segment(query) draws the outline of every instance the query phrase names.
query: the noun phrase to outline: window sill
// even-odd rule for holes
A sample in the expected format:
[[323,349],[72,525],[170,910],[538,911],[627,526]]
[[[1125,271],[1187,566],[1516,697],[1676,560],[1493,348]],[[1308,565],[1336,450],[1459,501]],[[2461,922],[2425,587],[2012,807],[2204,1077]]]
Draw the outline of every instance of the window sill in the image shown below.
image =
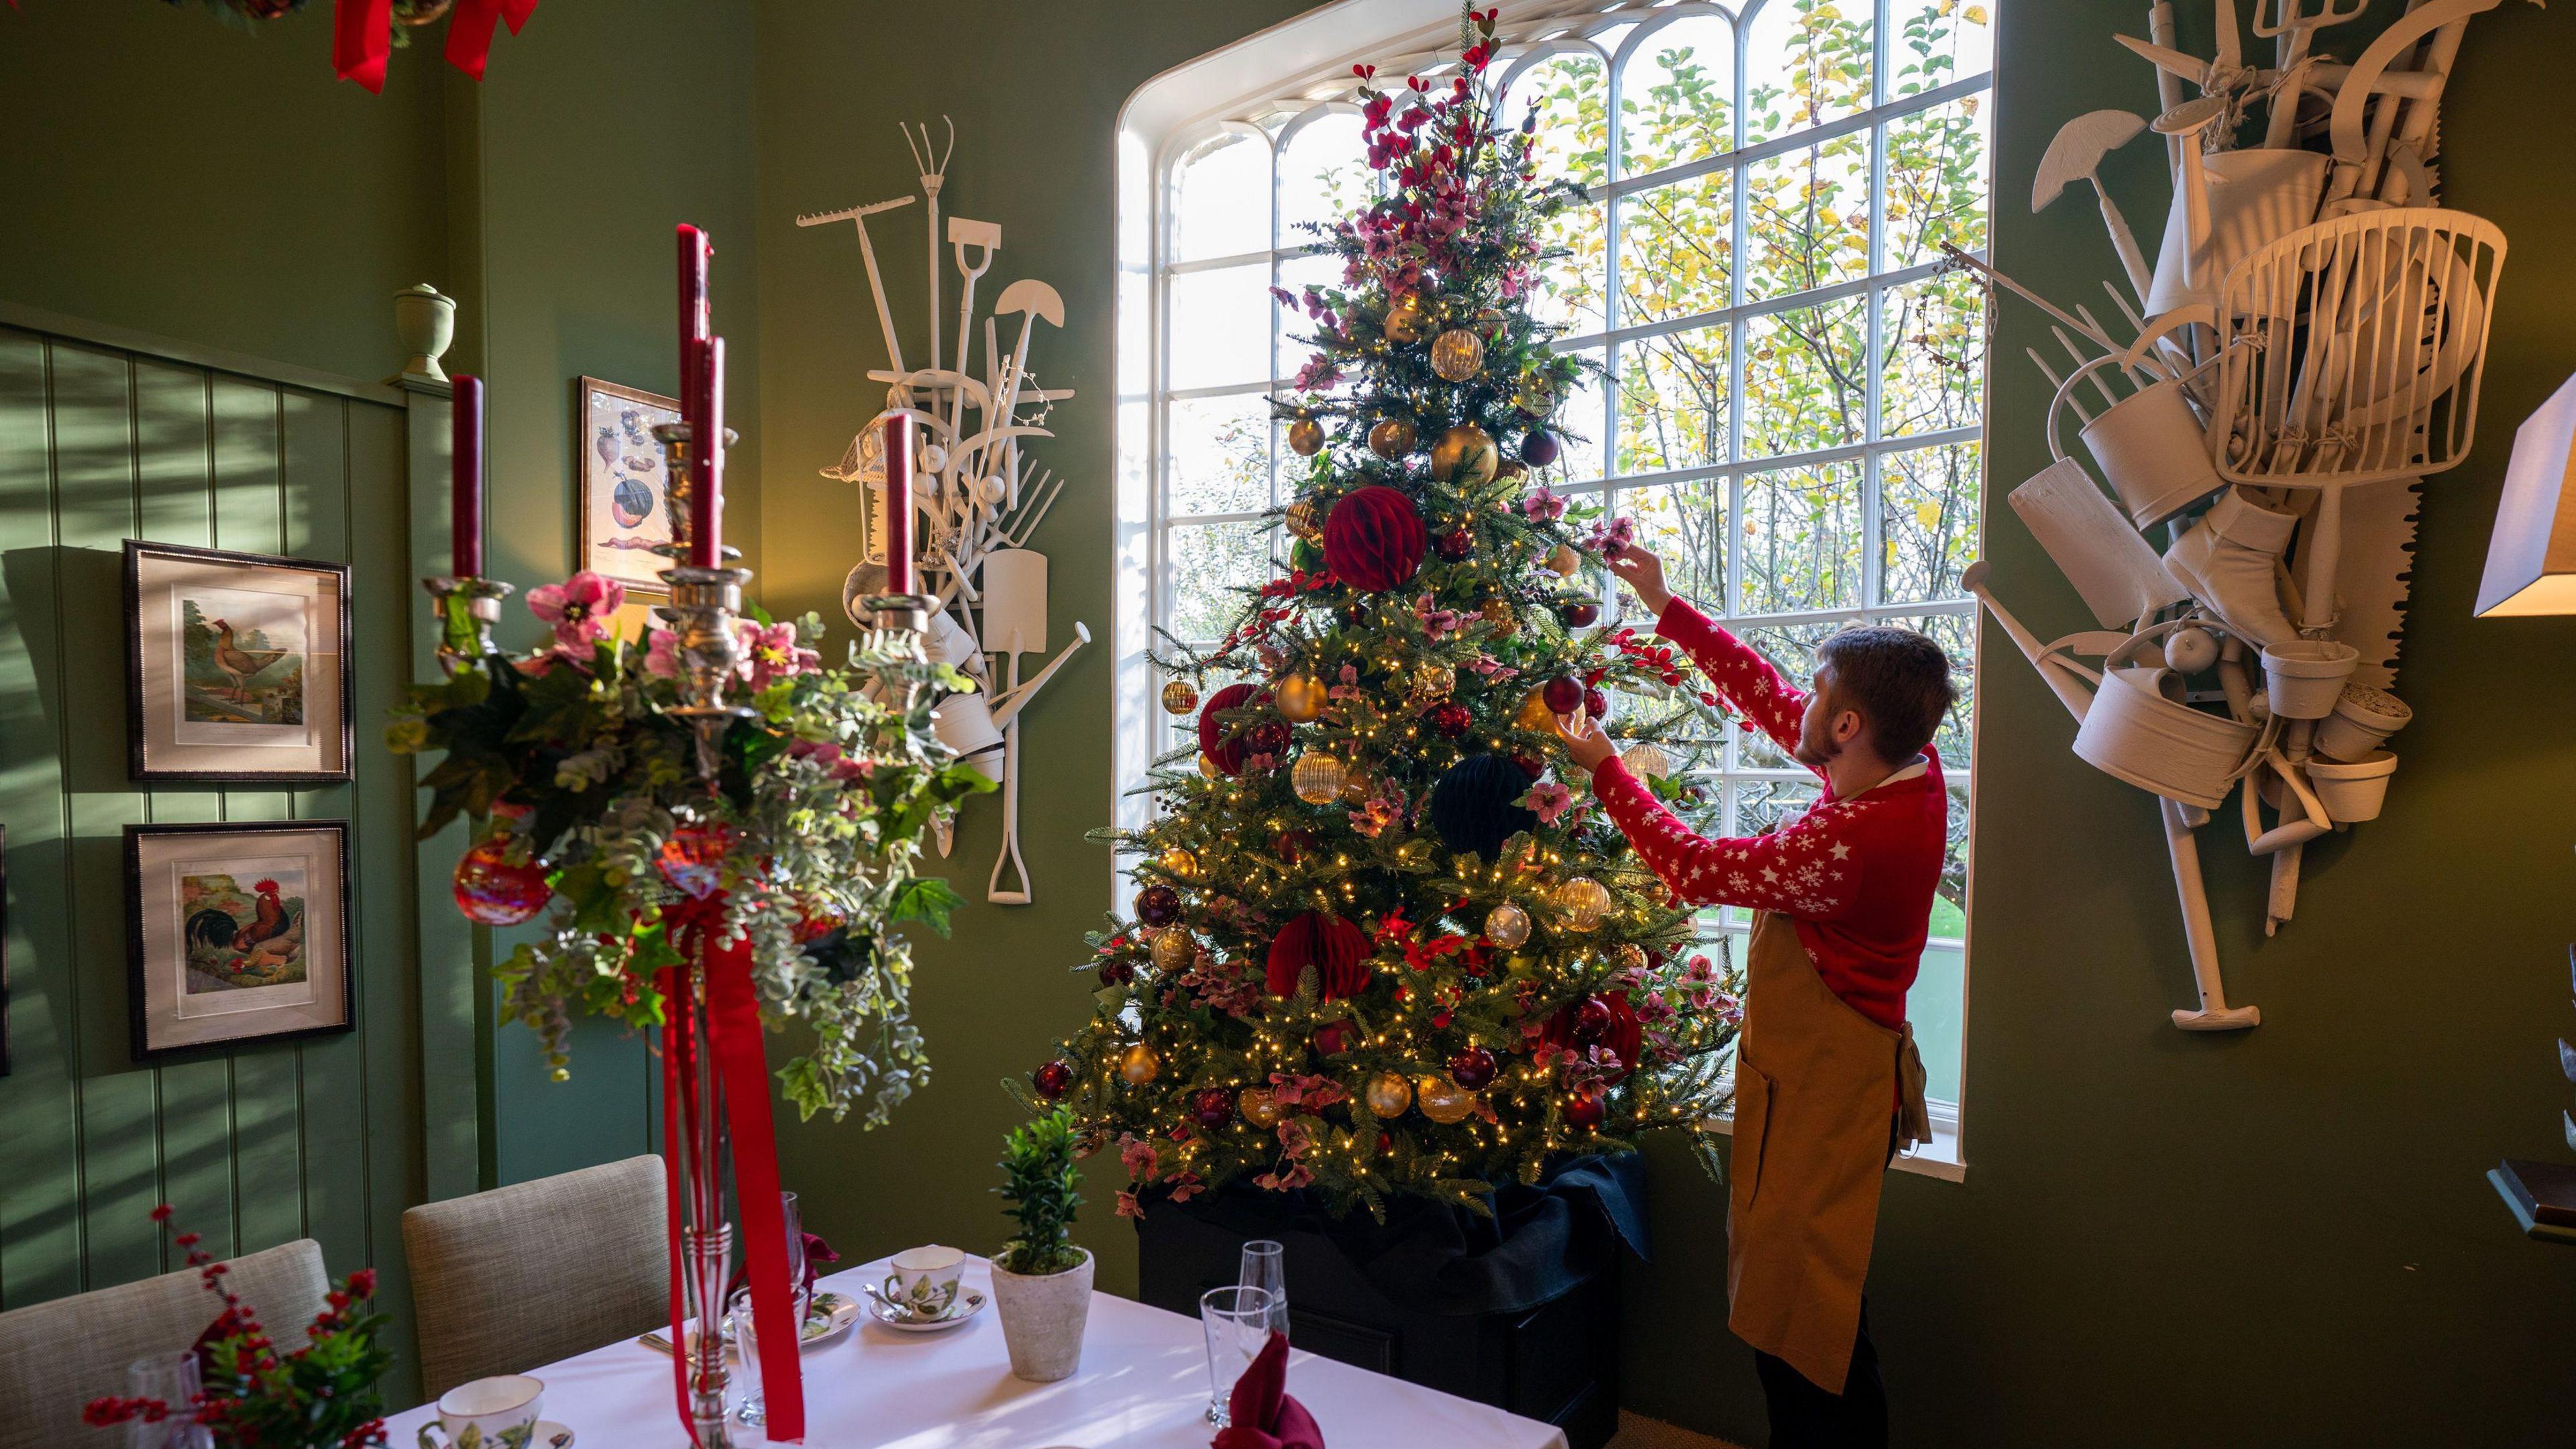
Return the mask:
[[[1922,1176],[1948,1182],[1963,1182],[1966,1169],[1961,1147],[1958,1109],[1953,1103],[1934,1102],[1929,1105],[1934,1141],[1896,1158],[1889,1166],[1888,1171]],[[1733,1125],[1732,1113],[1712,1117],[1706,1125],[1708,1130],[1731,1136]]]

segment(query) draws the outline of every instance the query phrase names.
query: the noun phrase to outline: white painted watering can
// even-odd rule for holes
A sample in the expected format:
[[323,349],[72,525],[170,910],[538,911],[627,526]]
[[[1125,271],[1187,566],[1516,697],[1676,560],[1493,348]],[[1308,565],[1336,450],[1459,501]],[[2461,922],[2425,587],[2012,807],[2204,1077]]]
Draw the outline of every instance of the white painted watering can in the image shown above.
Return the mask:
[[[2215,364],[2214,360],[2182,376],[2151,382],[2083,425],[2079,434],[2134,525],[2141,530],[2163,523],[2226,485],[2211,459],[2208,435],[2190,401],[2191,382]],[[2143,335],[2127,357],[2108,355],[2085,362],[2066,377],[2051,400],[2046,431],[2053,458],[2067,460],[2057,421],[2075,386],[2099,368],[2133,364],[2148,355],[2162,329]]]
[[2333,159],[2323,153],[2291,149],[2246,149],[2202,154],[2198,160],[2204,188],[2198,202],[2188,193],[2189,171],[2170,209],[2145,308],[2151,320],[2179,307],[2215,304],[2221,283],[2238,262],[2275,240],[2310,224],[2318,212]]

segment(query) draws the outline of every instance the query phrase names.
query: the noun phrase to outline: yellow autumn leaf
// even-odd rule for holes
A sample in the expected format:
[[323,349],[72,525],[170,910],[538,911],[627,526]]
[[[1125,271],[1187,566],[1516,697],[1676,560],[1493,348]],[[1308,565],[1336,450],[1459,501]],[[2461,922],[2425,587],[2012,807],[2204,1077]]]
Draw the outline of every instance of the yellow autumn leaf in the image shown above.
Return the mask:
[[1963,18],[1967,23],[1981,26],[1987,23],[1988,13],[1984,6],[1972,4],[1967,7],[1963,13]]
[[1937,528],[1942,513],[1936,505],[1928,501],[1918,501],[1914,506],[1914,514],[1920,524],[1927,529]]

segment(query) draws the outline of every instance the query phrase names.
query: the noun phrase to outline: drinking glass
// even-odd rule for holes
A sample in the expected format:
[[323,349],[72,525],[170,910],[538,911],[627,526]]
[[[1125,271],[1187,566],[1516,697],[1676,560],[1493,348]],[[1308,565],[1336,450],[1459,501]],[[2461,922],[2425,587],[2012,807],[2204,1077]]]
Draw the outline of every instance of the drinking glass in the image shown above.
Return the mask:
[[1282,1332],[1289,1331],[1288,1301],[1284,1285],[1284,1246],[1276,1240],[1254,1240],[1246,1243],[1242,1249],[1238,1282],[1240,1286],[1261,1288],[1269,1292],[1273,1299],[1270,1328]]
[[795,1192],[781,1192],[784,1217],[786,1254],[790,1287],[794,1297],[794,1317],[801,1329],[810,1307],[810,1294],[806,1284],[806,1262],[798,1198]]
[[200,1364],[193,1349],[152,1355],[131,1362],[128,1372],[128,1396],[158,1400],[168,1406],[170,1414],[159,1422],[129,1421],[128,1449],[212,1449],[210,1429],[186,1420],[201,1389]]
[[1207,1290],[1199,1301],[1211,1379],[1211,1397],[1204,1419],[1220,1429],[1230,1424],[1230,1397],[1235,1383],[1268,1340],[1274,1297],[1267,1289],[1238,1285]]
[[741,1399],[732,1416],[743,1425],[758,1426],[765,1424],[765,1401],[761,1382],[759,1357],[751,1293],[746,1286],[734,1292],[729,1301],[728,1310],[736,1359],[731,1376],[731,1385],[740,1391]]

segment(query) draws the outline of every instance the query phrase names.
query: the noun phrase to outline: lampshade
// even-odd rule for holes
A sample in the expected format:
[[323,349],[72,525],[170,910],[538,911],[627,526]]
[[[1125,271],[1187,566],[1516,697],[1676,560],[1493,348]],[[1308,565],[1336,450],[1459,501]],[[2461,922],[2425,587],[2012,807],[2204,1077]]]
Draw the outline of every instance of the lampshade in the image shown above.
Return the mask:
[[2475,612],[2480,617],[2576,614],[2576,457],[2576,378],[2572,378],[2520,426],[2507,472]]

